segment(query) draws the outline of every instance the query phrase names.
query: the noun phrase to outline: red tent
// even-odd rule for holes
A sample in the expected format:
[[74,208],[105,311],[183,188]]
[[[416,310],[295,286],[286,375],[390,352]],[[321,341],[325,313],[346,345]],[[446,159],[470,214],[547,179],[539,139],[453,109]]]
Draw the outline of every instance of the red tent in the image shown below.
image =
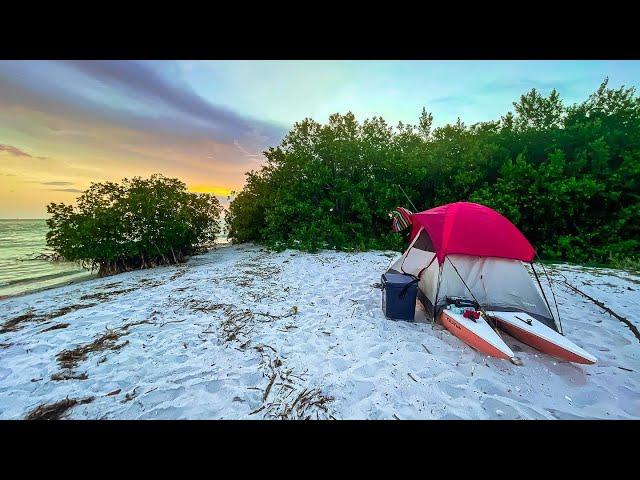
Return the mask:
[[463,254],[476,256],[505,258],[531,262],[535,254],[534,248],[520,231],[506,218],[491,208],[479,204],[468,202],[456,202],[414,214],[412,221],[411,241],[423,226],[430,238],[439,263],[443,263],[446,256],[450,254]]

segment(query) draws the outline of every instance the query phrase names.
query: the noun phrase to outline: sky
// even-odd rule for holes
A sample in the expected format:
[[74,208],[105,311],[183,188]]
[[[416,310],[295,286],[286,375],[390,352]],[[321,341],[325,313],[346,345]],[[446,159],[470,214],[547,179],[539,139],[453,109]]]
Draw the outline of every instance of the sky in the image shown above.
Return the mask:
[[308,117],[324,123],[332,113],[352,111],[359,120],[380,115],[392,125],[402,122],[415,124],[423,106],[433,113],[435,126],[457,121],[458,116],[467,124],[496,119],[513,109],[512,102],[534,87],[546,94],[555,87],[566,104],[582,101],[608,76],[610,86],[640,86],[640,61],[0,61],[0,218],[46,218],[46,205],[51,202],[71,203],[93,181],[117,181],[123,178],[158,173],[182,179],[191,191],[213,193],[225,204],[229,192],[242,188],[245,172],[258,168],[264,161],[263,150],[278,145],[294,123]]

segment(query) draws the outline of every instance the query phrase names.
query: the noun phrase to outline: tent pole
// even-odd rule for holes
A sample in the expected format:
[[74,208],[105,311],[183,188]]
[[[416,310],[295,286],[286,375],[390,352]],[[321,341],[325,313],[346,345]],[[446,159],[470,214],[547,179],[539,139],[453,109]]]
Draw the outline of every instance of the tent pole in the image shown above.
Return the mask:
[[540,264],[541,265],[549,284],[550,289],[553,297],[557,313],[559,326],[560,328],[560,333],[563,334],[563,329],[557,303],[554,290],[552,286],[552,283],[544,265],[541,261]]
[[[535,269],[533,262],[530,262],[531,267],[539,287],[550,314],[553,316],[551,308],[543,288],[540,281],[539,277]],[[562,333],[562,329],[560,325],[560,333]],[[559,317],[558,320],[559,322]]]
[[411,200],[399,184],[397,185],[400,189],[411,205],[414,210],[414,212],[417,212],[417,209]]
[[477,299],[462,277],[453,263],[447,255],[446,259],[447,258],[451,264],[464,285],[471,295],[473,299],[479,307],[484,314],[486,315],[486,313]]
[[440,287],[442,274],[443,267],[440,263],[439,266],[439,271],[438,282],[436,291],[436,295],[434,301],[432,319],[432,323],[435,324],[436,322],[436,315],[437,305]]
[[[483,307],[477,299],[453,263],[448,256],[446,258],[448,259],[455,271],[466,288],[467,289],[478,306],[484,318],[489,324],[491,326],[490,318]],[[493,328],[500,338],[502,338],[498,330],[497,326],[494,321]]]

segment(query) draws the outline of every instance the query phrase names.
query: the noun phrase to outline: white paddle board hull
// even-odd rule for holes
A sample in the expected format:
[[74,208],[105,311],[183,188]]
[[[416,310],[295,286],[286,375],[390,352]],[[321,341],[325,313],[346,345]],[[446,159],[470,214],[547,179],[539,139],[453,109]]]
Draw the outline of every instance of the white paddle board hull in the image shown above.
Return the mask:
[[592,364],[597,361],[596,357],[575,344],[559,333],[524,312],[509,312],[487,311],[487,315],[497,322],[498,326],[515,338],[528,345],[540,351],[561,359],[576,363],[585,364]]
[[454,335],[473,348],[484,354],[498,358],[507,359],[514,357],[514,353],[502,340],[489,324],[481,317],[475,321],[464,317],[445,308],[442,312],[439,318],[444,327]]

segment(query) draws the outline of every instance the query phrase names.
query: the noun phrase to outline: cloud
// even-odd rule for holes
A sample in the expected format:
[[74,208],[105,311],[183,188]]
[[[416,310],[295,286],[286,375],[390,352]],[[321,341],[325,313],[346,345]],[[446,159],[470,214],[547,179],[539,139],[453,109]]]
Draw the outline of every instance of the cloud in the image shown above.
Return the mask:
[[[268,121],[259,120],[211,103],[199,95],[175,73],[170,74],[171,62],[132,61],[0,62],[0,109],[27,118],[35,119],[47,129],[28,133],[49,137],[52,142],[55,137],[63,137],[63,141],[85,149],[108,150],[111,154],[126,155],[144,150],[168,151],[175,148],[185,151],[194,146],[214,143],[232,146],[235,139],[251,153],[261,151],[280,142],[287,130],[284,126]],[[230,164],[245,165],[253,158],[236,154],[229,157]]]
[[73,182],[59,181],[51,181],[49,182],[41,182],[42,186],[43,185],[60,186],[73,185]]
[[11,154],[15,156],[23,157],[40,159],[41,160],[45,160],[49,157],[41,156],[34,156],[28,153],[21,149],[11,145],[5,144],[0,144],[0,153],[5,152]]
[[573,79],[546,81],[538,79],[528,78],[513,78],[502,80],[495,80],[483,83],[477,90],[478,93],[487,94],[500,94],[506,91],[511,91],[516,92],[518,96],[527,92],[534,88],[543,93],[552,91],[554,88],[560,92],[571,92],[581,81],[579,78]]
[[444,96],[426,101],[427,105],[435,105],[440,104],[456,106],[467,105],[477,103],[475,100],[470,97],[466,96]]
[[50,189],[50,191],[64,192],[81,193],[83,192],[83,190],[74,188],[67,188],[63,189]]
[[[226,108],[212,104],[200,96],[188,85],[177,78],[165,75],[148,61],[83,61],[66,61],[65,64],[108,87],[115,89],[133,98],[144,99],[149,103],[161,104],[181,114],[184,122],[191,118],[193,124],[196,124],[225,141],[229,141],[238,136],[250,135],[256,130],[265,133],[268,139],[278,139],[285,134],[282,128],[271,123],[253,119],[238,114]],[[174,116],[171,120],[179,123],[179,119]]]
[[22,156],[26,157],[33,158],[32,155],[31,155],[16,147],[10,145],[4,144],[0,144],[0,152],[4,152],[17,156]]

